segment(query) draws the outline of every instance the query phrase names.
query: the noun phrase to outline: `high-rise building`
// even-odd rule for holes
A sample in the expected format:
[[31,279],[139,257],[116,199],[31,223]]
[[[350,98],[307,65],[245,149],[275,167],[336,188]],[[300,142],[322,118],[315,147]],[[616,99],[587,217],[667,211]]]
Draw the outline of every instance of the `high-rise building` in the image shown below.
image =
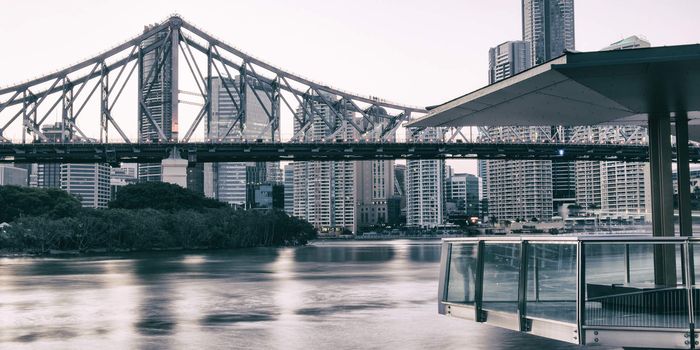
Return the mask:
[[27,170],[13,166],[10,164],[0,164],[0,186],[10,185],[15,186],[20,186],[24,187],[28,186],[28,181]]
[[567,50],[574,50],[575,46],[574,23],[574,0],[522,0],[522,30],[523,40],[530,44],[531,57],[533,66],[548,61],[561,55]]
[[489,215],[488,208],[488,183],[487,178],[488,170],[488,161],[480,158],[477,162],[477,174],[479,178],[480,184],[480,211],[479,215],[482,220],[486,221]]
[[[587,210],[600,208],[601,204],[601,162],[597,161],[577,161],[575,165],[576,193],[576,204]],[[592,133],[594,135],[600,133],[597,126]]]
[[[637,219],[649,219],[646,210],[650,209],[649,178],[649,167],[647,163],[639,163],[604,161],[586,161],[576,162],[577,198],[577,204],[586,209],[601,209],[602,215],[614,218]],[[622,133],[631,135],[627,141],[635,143],[642,142],[647,133],[633,133],[637,128],[633,126],[622,126],[618,127],[591,127],[587,135],[580,135],[588,142],[608,142],[618,143],[623,141]]]
[[[406,186],[405,182],[406,166],[405,164],[395,164],[394,173],[394,196],[397,198],[391,203],[393,211],[391,214],[391,218],[395,224],[406,224]],[[396,210],[398,210],[398,217],[395,219]],[[398,199],[398,209],[396,207],[396,199]]]
[[[482,179],[483,208],[482,217],[487,215],[498,220],[530,219],[534,217],[540,220],[550,220],[552,215],[552,165],[550,161],[519,161],[481,160],[478,165],[479,175]],[[518,73],[532,65],[532,61],[529,53],[525,50],[532,44],[528,41],[523,42],[507,42],[489,50],[490,69],[489,76],[491,84]],[[538,140],[543,137],[542,133],[549,131],[542,128],[532,127],[490,127],[485,129],[491,141],[500,141],[507,142],[514,138],[520,140]],[[547,176],[547,179],[533,178],[533,176]]]
[[[406,225],[410,227],[427,228],[433,228],[444,224],[445,214],[445,203],[444,188],[446,169],[444,160],[407,160],[406,171],[406,195],[407,199],[406,210]],[[427,128],[421,131],[407,129],[407,141],[436,141],[442,139],[442,130],[438,128]]]
[[[273,111],[273,104],[269,96],[273,89],[270,85],[249,77],[246,84],[239,76],[234,79],[212,78],[212,96],[211,101],[212,115],[206,126],[206,137],[213,142],[239,142],[243,141],[254,142],[267,142],[279,140],[279,128],[273,134],[269,120],[268,113],[279,115],[279,105],[276,106],[277,110]],[[236,206],[246,206],[247,198],[252,192],[248,191],[247,186],[253,182],[269,181],[276,184],[281,181],[280,177],[279,162],[260,163],[256,165],[254,162],[222,162],[218,163],[206,163],[204,170],[204,191],[205,195]],[[246,97],[242,102],[235,89],[244,93]],[[262,174],[251,173],[250,166]],[[234,123],[239,117],[239,112],[243,114],[240,122]]]
[[[532,66],[543,63],[559,56],[568,50],[574,50],[575,46],[574,15],[574,0],[522,0],[522,32],[523,40],[529,44]],[[556,162],[551,164],[553,200],[553,214],[557,214],[566,203],[575,203],[575,166],[573,162]],[[565,143],[571,134],[571,127],[552,127],[551,135],[558,133]]]
[[[552,166],[551,161],[531,160],[508,161],[504,160],[487,160],[487,191],[489,211],[491,218],[495,217],[498,221],[508,220],[537,218],[539,220],[550,220],[552,216]],[[542,129],[537,127],[522,127],[512,128],[497,127],[489,129],[489,135],[493,141],[508,141],[515,133],[516,139],[536,140]]]
[[[575,162],[554,162],[551,164],[552,170],[552,188],[553,210],[553,215],[564,215],[565,207],[569,204],[574,204],[576,201],[576,179]],[[559,126],[555,127],[551,127],[551,135],[558,135],[559,139],[564,142],[570,142],[573,135],[573,128],[569,126]]]
[[[138,138],[140,142],[157,142],[163,138],[158,131],[159,127],[167,140],[178,138],[178,102],[177,69],[177,52],[168,51],[169,44],[165,44],[143,53],[143,63],[139,68],[139,84],[140,88],[138,106],[139,115],[138,124]],[[162,168],[160,163],[146,163],[138,165],[138,176],[140,181],[161,181]],[[168,31],[164,30],[144,40],[141,45],[142,50],[159,41],[165,40],[168,35]],[[145,27],[145,32],[153,27]],[[158,124],[157,128],[153,123]]]
[[65,190],[79,199],[83,207],[98,208],[106,208],[111,197],[110,188],[110,165],[101,163],[93,164],[61,164],[61,189]]
[[284,208],[285,212],[289,215],[294,215],[294,163],[290,163],[284,166]]
[[489,50],[489,84],[491,84],[516,74],[532,66],[532,62],[529,42],[523,41],[507,41]]
[[[576,203],[584,209],[600,209],[606,215],[613,217],[638,218],[648,218],[646,211],[650,209],[649,178],[649,168],[647,163],[637,163],[588,161],[576,162],[575,168],[576,182]],[[626,141],[634,143],[643,143],[646,132],[639,132],[635,126],[601,126],[588,128],[586,133],[578,133],[574,142],[611,142],[618,143],[624,140],[622,134],[629,135]],[[602,51],[650,47],[649,41],[638,36],[632,36],[616,42],[602,49]]]
[[[375,160],[373,161],[355,161],[355,177],[354,182],[357,208],[356,209],[356,220],[358,228],[364,228],[389,224],[389,201],[393,196],[395,188],[394,183],[394,160]],[[372,107],[377,109],[370,113],[372,119],[371,122],[376,126],[362,137],[370,141],[379,141],[381,138],[381,130],[376,127],[387,120],[386,112],[383,108],[377,107]],[[362,127],[368,128],[369,120],[364,117],[361,122]],[[388,140],[393,142],[393,137]]]
[[[294,216],[304,219],[313,225],[323,234],[337,234],[345,232],[357,232],[356,209],[356,195],[355,180],[356,168],[354,162],[348,161],[333,161],[313,162],[305,161],[303,162],[294,162]],[[343,119],[332,112],[324,102],[305,98],[303,105],[299,106],[294,123],[294,132],[299,134],[303,142],[324,141],[322,140],[343,142],[356,139],[357,132],[347,119],[354,116],[348,112]],[[312,118],[303,130],[299,120],[303,120],[306,113]],[[324,95],[325,100],[337,101],[336,97],[332,95]]]

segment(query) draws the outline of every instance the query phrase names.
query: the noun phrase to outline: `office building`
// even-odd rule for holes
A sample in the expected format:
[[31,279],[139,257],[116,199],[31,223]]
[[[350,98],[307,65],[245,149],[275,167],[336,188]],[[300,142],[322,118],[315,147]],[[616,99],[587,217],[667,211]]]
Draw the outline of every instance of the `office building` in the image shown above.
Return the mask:
[[[139,93],[138,109],[138,142],[157,142],[163,138],[177,140],[178,136],[178,100],[177,69],[172,68],[177,66],[177,52],[170,52],[165,49],[170,45],[161,45],[143,54],[143,64],[139,66],[139,77],[141,89]],[[138,176],[140,181],[161,181],[162,168],[160,163],[147,163],[138,165]],[[164,30],[144,40],[141,45],[142,50],[157,42],[165,39],[168,35],[168,31]],[[158,125],[164,135],[160,135],[154,122]],[[151,29],[151,27],[145,27],[144,32]],[[160,65],[161,70],[157,70]]]
[[15,186],[20,186],[24,187],[28,186],[28,181],[27,170],[25,169],[13,166],[10,164],[0,164],[0,186],[4,186],[8,185]]
[[[36,181],[36,187],[43,188],[61,188],[61,168],[60,163],[41,163],[36,165],[36,175],[35,179],[32,179],[32,182]],[[59,122],[56,123],[42,126],[42,131],[49,142],[57,143],[62,142],[64,134],[62,124]]]
[[128,165],[124,164],[119,167],[115,167],[111,168],[110,173],[110,197],[112,200],[116,198],[116,195],[120,188],[130,184],[134,184],[138,182],[137,174],[135,165]]
[[[210,102],[212,107],[212,116],[206,127],[206,137],[213,142],[239,142],[244,141],[255,142],[259,141],[268,142],[279,140],[279,129],[273,133],[269,121],[268,113],[279,115],[279,104],[273,112],[273,104],[268,95],[273,90],[270,85],[249,77],[245,83],[239,76],[234,79],[220,78],[212,78],[212,97]],[[222,162],[204,164],[203,189],[205,195],[231,205],[243,207],[250,202],[247,197],[251,192],[247,188],[248,184],[259,182],[279,183],[281,179],[279,162],[260,163],[250,162]],[[235,90],[245,92],[245,105],[241,104],[241,99]],[[249,170],[251,166],[261,174],[253,173]],[[240,111],[245,117],[238,121]]]
[[[406,226],[420,228],[434,228],[444,224],[445,216],[445,199],[444,186],[446,171],[444,160],[406,160]],[[441,140],[443,135],[441,128],[427,128],[421,131],[406,129],[407,134],[406,138],[408,142],[434,141]]]
[[[395,188],[394,181],[394,160],[376,160],[372,161],[355,161],[355,177],[354,182],[356,198],[356,218],[358,229],[370,229],[376,226],[383,226],[389,224],[389,201],[394,195]],[[381,128],[377,127],[388,119],[386,111],[379,107],[371,107],[376,109],[369,114],[374,128],[362,137],[369,141],[381,141]],[[363,118],[360,123],[361,127],[368,129],[370,120]],[[387,141],[394,141],[393,135]]]
[[478,217],[480,212],[479,189],[479,178],[473,174],[461,173],[451,174],[447,179],[445,189],[446,202],[450,204],[451,209],[467,217]]
[[61,183],[60,188],[68,192],[78,198],[83,207],[96,208],[106,208],[111,197],[110,184],[110,165],[102,163],[97,163],[93,164],[60,164]]
[[246,209],[284,209],[284,186],[276,183],[257,183],[259,184],[250,185],[249,189],[251,193],[247,197]]
[[531,55],[532,66],[540,64],[557,57],[561,55],[567,50],[574,50],[575,46],[574,21],[574,0],[522,0],[522,40],[529,43]]

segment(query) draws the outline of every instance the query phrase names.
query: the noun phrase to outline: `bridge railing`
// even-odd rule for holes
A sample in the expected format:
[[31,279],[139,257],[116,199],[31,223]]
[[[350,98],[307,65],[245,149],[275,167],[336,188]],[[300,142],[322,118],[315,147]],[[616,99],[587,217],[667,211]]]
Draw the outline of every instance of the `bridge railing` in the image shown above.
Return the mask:
[[[439,294],[439,313],[576,344],[655,348],[694,348],[699,345],[695,319],[700,316],[700,294],[695,262],[700,260],[700,239],[675,237],[662,238],[646,236],[622,236],[617,237],[585,236],[493,236],[443,240]],[[664,261],[665,266],[660,269],[658,261]]]

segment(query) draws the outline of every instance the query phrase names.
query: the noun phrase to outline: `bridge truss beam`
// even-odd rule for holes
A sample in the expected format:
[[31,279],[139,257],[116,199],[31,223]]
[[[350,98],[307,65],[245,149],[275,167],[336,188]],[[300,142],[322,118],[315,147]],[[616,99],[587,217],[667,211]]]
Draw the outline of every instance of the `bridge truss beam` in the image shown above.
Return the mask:
[[[397,127],[414,113],[426,113],[425,109],[346,92],[283,70],[245,53],[175,16],[161,23],[147,28],[144,33],[101,54],[60,71],[14,86],[0,89],[0,141],[10,141],[6,136],[8,129],[22,116],[22,143],[40,141],[44,142],[55,141],[43,135],[42,128],[57,105],[61,104],[61,141],[109,142],[110,127],[114,127],[123,143],[131,143],[124,126],[127,115],[118,118],[112,113],[125,87],[137,70],[138,112],[137,132],[139,141],[164,142],[191,140],[195,132],[212,120],[212,97],[220,91],[212,91],[212,78],[221,79],[230,103],[236,107],[237,112],[222,140],[242,134],[247,127],[246,101],[257,103],[265,112],[268,120],[264,130],[271,137],[255,137],[277,141],[282,108],[286,108],[295,118],[299,131],[292,140],[302,140],[311,123],[321,118],[332,134],[342,125],[351,125],[361,139],[372,131],[377,132],[380,140],[392,139]],[[184,133],[180,135],[178,104],[179,82],[183,76],[178,72],[179,58],[183,59],[203,101],[202,106]],[[98,135],[87,135],[78,121],[83,109],[94,97],[100,111],[92,121],[98,125]],[[320,111],[320,107],[330,112],[330,116]],[[298,103],[296,107],[289,103],[292,99]],[[39,109],[46,113],[37,115]],[[386,114],[387,108],[394,114]],[[237,79],[238,84],[230,84]]]

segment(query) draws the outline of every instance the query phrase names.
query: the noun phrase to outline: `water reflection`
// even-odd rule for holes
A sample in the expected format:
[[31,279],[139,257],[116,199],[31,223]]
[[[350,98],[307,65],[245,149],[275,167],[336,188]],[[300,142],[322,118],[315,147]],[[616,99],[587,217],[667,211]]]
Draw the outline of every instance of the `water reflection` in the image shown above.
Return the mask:
[[394,256],[394,248],[390,245],[369,246],[363,245],[348,245],[340,243],[327,243],[316,246],[312,246],[300,248],[294,258],[298,262],[314,262],[337,263],[351,262],[360,263],[373,263],[390,261]]
[[410,244],[409,247],[410,253],[410,257],[411,261],[418,262],[431,262],[435,263],[440,261],[440,253],[439,244],[436,248],[436,245],[427,243],[423,243],[421,244]]
[[395,241],[391,242],[320,242],[307,247],[205,252],[166,252],[103,258],[42,259],[2,259],[0,265],[0,348],[17,349],[93,348],[106,349],[162,349],[196,348],[219,349],[354,349],[358,348],[403,349],[536,349],[580,349],[577,347],[437,315],[436,298],[440,245],[435,242]]
[[171,299],[174,295],[174,291],[170,284],[170,274],[183,271],[184,266],[181,262],[174,259],[145,259],[139,259],[134,262],[134,275],[138,284],[142,285],[140,296],[138,312],[139,318],[134,327],[137,332],[143,335],[168,335],[173,333],[177,324],[172,313],[173,308]]

